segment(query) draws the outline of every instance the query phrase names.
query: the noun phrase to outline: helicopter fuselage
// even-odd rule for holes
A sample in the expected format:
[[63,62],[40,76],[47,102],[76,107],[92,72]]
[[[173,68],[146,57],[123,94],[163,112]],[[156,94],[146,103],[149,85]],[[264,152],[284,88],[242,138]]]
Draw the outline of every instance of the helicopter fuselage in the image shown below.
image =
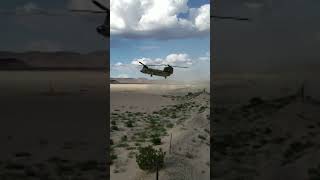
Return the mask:
[[152,75],[164,77],[166,78],[166,77],[171,75],[173,73],[173,69],[171,69],[167,67],[164,68],[164,70],[162,70],[150,68],[143,67],[140,72],[141,72],[145,74],[150,74],[150,76],[154,76]]
[[105,37],[109,37],[110,35],[110,31],[108,27],[109,26],[107,26],[103,24],[103,25],[98,26],[96,29],[99,34]]

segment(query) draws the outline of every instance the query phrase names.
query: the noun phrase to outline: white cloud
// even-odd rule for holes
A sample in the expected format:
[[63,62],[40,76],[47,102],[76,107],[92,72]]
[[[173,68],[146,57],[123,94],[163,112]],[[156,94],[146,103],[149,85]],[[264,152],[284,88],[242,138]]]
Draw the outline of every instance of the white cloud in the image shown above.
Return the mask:
[[29,13],[38,12],[42,10],[38,5],[32,2],[29,2],[20,7],[17,7],[16,10],[17,13]]
[[129,75],[127,74],[120,74],[115,77],[119,78],[129,78]]
[[139,62],[141,62],[147,65],[153,64],[168,65],[166,64],[173,65],[184,65],[182,66],[188,65],[192,65],[192,61],[188,54],[182,53],[180,54],[171,54],[167,56],[164,58],[158,58],[152,59],[143,57],[143,58],[136,59],[131,62],[131,64],[135,65],[139,65]]
[[[163,38],[177,38],[193,36],[205,35],[209,34],[210,26],[210,5],[206,4],[198,8],[189,8],[187,4],[188,0],[111,0],[110,7],[110,30],[112,35],[120,35],[126,37],[138,38],[142,37]],[[185,18],[181,18],[180,14],[188,14],[189,16]]]
[[120,62],[118,62],[114,65],[117,66],[122,66],[124,64]]

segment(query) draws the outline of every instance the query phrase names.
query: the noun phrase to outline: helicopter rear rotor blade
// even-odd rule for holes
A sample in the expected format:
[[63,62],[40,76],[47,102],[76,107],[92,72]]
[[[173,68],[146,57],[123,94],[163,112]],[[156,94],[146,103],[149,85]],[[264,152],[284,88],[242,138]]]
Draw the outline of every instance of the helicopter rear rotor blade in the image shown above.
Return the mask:
[[167,65],[162,65],[158,64],[160,65],[147,65],[150,66],[165,66]]
[[148,66],[139,61],[140,64],[144,67],[148,69]]
[[250,19],[248,18],[237,17],[225,16],[220,16],[212,15],[214,16],[210,16],[210,17],[218,19],[230,19],[235,20],[246,21],[250,21]]
[[103,10],[107,12],[109,12],[109,9],[103,5],[99,2],[95,0],[92,0],[93,3],[98,7]]
[[24,11],[19,12],[18,10],[18,12],[14,11],[0,11],[0,15],[15,16],[66,16],[67,14],[63,12],[52,12],[46,11],[40,10],[42,11],[37,10],[37,11],[24,12]]
[[101,14],[99,13],[104,14],[107,13],[105,11],[101,11],[89,10],[73,9],[68,9],[72,12],[83,12],[92,13]]
[[190,67],[177,66],[172,66],[170,67],[183,68],[188,68]]

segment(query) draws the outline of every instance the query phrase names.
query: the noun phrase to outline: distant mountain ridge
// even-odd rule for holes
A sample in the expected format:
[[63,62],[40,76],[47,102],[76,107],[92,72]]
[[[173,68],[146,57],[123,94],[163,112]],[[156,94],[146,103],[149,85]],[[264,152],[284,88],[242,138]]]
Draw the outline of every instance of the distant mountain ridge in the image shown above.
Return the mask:
[[109,65],[108,60],[108,55],[107,51],[97,51],[89,53],[80,53],[63,51],[57,52],[39,52],[35,51],[25,52],[16,52],[0,51],[0,69],[21,69],[26,68],[35,69],[39,68],[50,69],[50,68],[57,69],[61,68],[70,69],[74,68],[77,69],[108,69]]
[[156,81],[160,81],[158,80],[152,80],[145,78],[112,78],[111,76],[110,80],[111,84],[150,84],[155,82]]

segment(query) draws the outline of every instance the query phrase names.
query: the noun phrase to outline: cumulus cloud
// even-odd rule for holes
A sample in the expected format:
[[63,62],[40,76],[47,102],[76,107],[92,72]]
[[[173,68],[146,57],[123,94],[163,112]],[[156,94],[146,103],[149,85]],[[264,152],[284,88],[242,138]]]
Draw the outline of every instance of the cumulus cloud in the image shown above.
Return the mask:
[[139,65],[139,62],[141,62],[147,65],[153,64],[168,65],[166,64],[173,65],[184,65],[182,66],[188,65],[192,65],[193,61],[191,59],[188,54],[182,53],[180,54],[171,54],[167,56],[164,58],[154,58],[156,59],[147,58],[143,57],[143,58],[136,59],[131,62],[131,64],[135,65]]
[[16,9],[16,13],[31,13],[43,11],[43,9],[41,8],[36,4],[32,2],[29,2],[23,5],[24,6],[18,7]]
[[[185,37],[205,35],[209,34],[210,28],[210,4],[205,4],[198,8],[190,8],[187,4],[188,0],[130,0],[132,1],[124,0],[111,0],[110,5],[110,30],[112,35],[118,35],[130,38],[142,38],[140,37],[149,38],[147,37],[156,38],[180,38]],[[181,14],[187,14],[187,18],[182,18]]]

